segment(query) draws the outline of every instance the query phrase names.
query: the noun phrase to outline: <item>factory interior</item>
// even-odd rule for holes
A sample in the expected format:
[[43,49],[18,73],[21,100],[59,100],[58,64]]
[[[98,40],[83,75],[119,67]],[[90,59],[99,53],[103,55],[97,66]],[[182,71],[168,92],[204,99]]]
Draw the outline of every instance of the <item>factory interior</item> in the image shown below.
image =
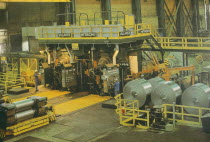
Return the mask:
[[210,6],[210,0],[0,0],[0,142],[125,142],[210,142]]

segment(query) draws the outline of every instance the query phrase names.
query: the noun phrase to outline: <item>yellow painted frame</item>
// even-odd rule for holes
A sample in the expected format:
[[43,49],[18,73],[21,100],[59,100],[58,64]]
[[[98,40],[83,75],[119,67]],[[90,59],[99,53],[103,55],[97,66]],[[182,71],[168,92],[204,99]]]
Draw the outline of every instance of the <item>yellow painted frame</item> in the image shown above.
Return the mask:
[[[178,115],[180,118],[177,117],[178,118],[175,118],[176,121],[183,124],[189,124],[193,125],[202,126],[201,118],[202,116],[202,111],[206,110],[210,111],[210,108],[197,107],[189,106],[179,105],[175,105],[175,107],[181,109],[181,112],[175,112],[176,117]],[[168,110],[168,107],[173,107],[173,104],[163,104],[164,110],[163,115],[164,113],[164,118],[168,120],[173,120],[172,118],[168,117],[168,114],[173,114],[173,111],[172,110]],[[198,114],[197,115],[193,114],[190,114],[184,111],[184,108],[189,108],[198,110]],[[196,118],[199,120],[197,121],[187,120],[186,121],[185,116]]]

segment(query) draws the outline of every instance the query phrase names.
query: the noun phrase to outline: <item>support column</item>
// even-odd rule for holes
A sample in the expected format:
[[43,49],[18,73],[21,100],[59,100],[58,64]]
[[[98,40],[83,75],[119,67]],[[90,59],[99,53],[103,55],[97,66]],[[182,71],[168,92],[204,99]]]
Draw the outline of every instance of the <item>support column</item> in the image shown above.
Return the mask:
[[71,0],[70,4],[69,2],[70,6],[68,7],[70,7],[69,11],[71,11],[69,12],[73,14],[70,14],[70,24],[72,25],[76,24],[76,14],[75,16],[76,12],[76,5],[75,7],[76,3],[75,5],[76,1],[75,3],[76,0]]
[[210,30],[210,14],[209,10],[210,10],[209,0],[207,0],[205,1],[206,11],[206,19],[207,23],[206,21],[207,25],[207,30]]
[[178,12],[177,15],[177,19],[176,24],[177,34],[179,37],[183,37],[185,33],[185,24],[184,26],[185,20],[183,19],[185,19],[184,15],[183,6],[183,0],[176,0],[176,4]]
[[[58,13],[56,14],[64,14],[65,12],[65,4],[67,3],[62,2],[60,3],[58,3]],[[64,16],[55,17],[58,18],[56,20],[58,21],[56,21],[58,25],[64,25],[65,24],[65,20],[66,20]]]
[[140,50],[138,50],[137,53],[138,67],[138,72],[141,72],[142,70],[142,51]]
[[165,21],[165,9],[164,8],[165,0],[156,0],[157,11],[158,19],[158,26],[160,35],[165,37],[166,36]]
[[200,24],[199,11],[199,0],[191,0],[192,7],[193,11],[192,21],[193,29],[193,36],[199,36],[198,33],[200,28]]
[[132,0],[132,12],[135,17],[135,23],[137,24],[138,23],[142,23],[141,8],[141,1],[139,0]]
[[111,0],[101,0],[101,9],[102,13],[101,13],[103,24],[105,23],[105,20],[107,20],[111,21],[112,17],[111,19]]

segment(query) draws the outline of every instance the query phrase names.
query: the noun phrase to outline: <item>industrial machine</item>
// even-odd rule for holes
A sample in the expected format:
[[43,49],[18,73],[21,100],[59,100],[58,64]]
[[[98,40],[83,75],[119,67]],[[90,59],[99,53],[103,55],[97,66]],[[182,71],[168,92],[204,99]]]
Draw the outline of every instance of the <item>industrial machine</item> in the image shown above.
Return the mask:
[[102,71],[103,75],[102,74],[101,78],[103,82],[102,84],[103,84],[101,89],[102,91],[101,90],[101,95],[104,94],[113,94],[114,92],[114,84],[115,82],[120,80],[119,73],[119,68],[117,66],[109,65],[107,63],[106,68],[105,67]]
[[139,72],[133,76],[135,77],[133,78],[137,78],[143,75],[148,79],[153,78],[156,76],[158,76],[162,78],[167,81],[171,81],[170,80],[177,82],[175,83],[179,82],[179,80],[184,78],[185,77],[189,75],[191,76],[190,84],[188,85],[191,85],[195,83],[195,68],[196,67],[192,66],[176,67],[175,65],[173,66],[169,66],[168,63],[159,63],[161,62],[157,59],[157,55],[156,55],[152,52],[147,52],[149,53],[144,52],[149,58],[150,59],[152,64],[147,64],[145,69],[144,67],[143,70],[144,71]]
[[45,97],[41,97],[33,96],[23,100],[11,103],[4,103],[0,105],[0,125],[1,139],[2,139],[7,135],[17,135],[37,128],[46,125],[50,122],[55,120],[55,114],[52,106],[48,105],[47,104],[47,98]]

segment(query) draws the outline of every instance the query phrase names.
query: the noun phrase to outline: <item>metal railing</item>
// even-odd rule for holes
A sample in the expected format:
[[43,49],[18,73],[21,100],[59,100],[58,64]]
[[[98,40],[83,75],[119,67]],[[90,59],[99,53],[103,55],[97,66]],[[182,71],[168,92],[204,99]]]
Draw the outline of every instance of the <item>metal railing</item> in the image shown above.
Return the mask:
[[[150,128],[150,112],[145,110],[140,110],[124,108],[121,108],[119,109],[120,111],[119,115],[120,119],[120,124],[124,126],[134,126],[138,128],[146,129]],[[144,117],[141,117],[142,116]]]
[[[129,38],[135,36],[141,37],[142,36],[147,36],[151,35],[151,25],[145,24],[138,24],[134,25],[125,25],[127,26],[121,25],[105,25],[99,26],[101,25],[89,26],[67,26],[47,27],[40,27],[36,29],[37,37],[39,40],[46,39],[78,39],[82,38],[83,39],[87,38],[96,39],[113,39],[118,38],[116,39],[123,38]],[[95,34],[95,36],[91,37],[81,37],[81,33],[91,33],[94,32]],[[127,35],[120,35],[120,32],[129,32],[129,34]],[[84,32],[84,30],[87,31],[89,32]],[[125,27],[129,27],[130,28],[125,28]],[[107,30],[102,30],[105,29]],[[61,35],[60,37],[59,34]],[[65,34],[63,35],[60,34]],[[97,32],[96,30],[97,28]]]
[[[89,25],[89,19],[88,14],[84,13],[65,13],[61,14],[57,14],[56,16],[56,20],[58,24],[59,22],[59,18],[62,17],[64,19],[69,19],[64,22],[74,23],[74,25],[81,25],[81,20],[82,22],[81,17],[84,16],[85,16],[85,19],[83,19],[87,22],[85,23]],[[77,14],[78,16],[78,21],[75,19],[73,19],[73,21],[70,20],[70,17],[75,17],[76,19]],[[64,25],[66,23],[61,23],[61,25]]]
[[19,86],[26,86],[26,83],[24,78],[19,75],[21,74],[13,74],[5,73],[1,73],[0,76],[0,88],[4,89],[6,93],[8,90],[8,89]]
[[[115,104],[117,107],[116,112],[119,116],[120,122],[121,125],[126,126],[136,126],[137,128],[141,128],[146,129],[150,128],[150,112],[146,110],[139,110],[139,102],[136,100],[127,100],[123,99],[122,94],[118,94],[120,95],[115,96],[116,103]],[[202,125],[201,119],[203,115],[203,114],[208,113],[210,112],[210,108],[197,107],[180,105],[175,105],[176,110],[179,110],[178,112],[176,111],[174,113],[175,115],[175,121],[184,124],[200,126]],[[163,104],[163,115],[165,120],[172,121],[174,120],[173,117],[173,109],[172,111],[173,104]],[[185,111],[185,108],[192,109],[194,109],[197,114],[191,114]]]
[[[204,112],[205,111],[209,111],[210,113],[210,108],[197,107],[189,106],[179,105],[175,105],[176,109],[180,110],[179,112],[175,112],[175,120],[180,123],[195,125],[201,126],[202,125],[201,118]],[[169,109],[174,105],[172,104],[163,104],[164,108],[164,118],[168,120],[173,120],[172,116],[173,112],[173,110]],[[186,112],[184,108],[193,109],[199,113],[197,114],[191,114]]]
[[168,49],[166,48],[173,49],[202,49],[200,50],[205,49],[210,49],[210,38],[198,37],[157,37],[156,39],[160,44],[163,49]]
[[[120,122],[121,125],[126,126],[136,126],[138,128],[146,129],[150,128],[150,115],[149,111],[143,110],[139,110],[139,102],[136,100],[127,100],[122,98],[122,94],[120,94],[115,97],[116,101],[115,105],[117,106],[116,112],[119,116]],[[142,116],[144,117],[141,117]]]
[[[123,20],[122,21],[121,25],[122,23],[125,24],[125,13],[122,11],[100,11],[98,12],[94,12],[94,25],[96,25],[97,21],[100,21],[99,24],[103,24],[103,19],[100,17],[104,17],[101,15],[108,15],[106,16],[110,18],[110,22],[113,24],[116,22],[118,25],[121,21],[119,20]],[[117,14],[116,15],[114,19],[115,19],[117,20],[113,20],[113,15],[112,17],[113,13]],[[122,16],[124,18],[119,18]],[[99,15],[98,17],[97,19],[97,15]],[[95,20],[98,19],[100,20]]]

